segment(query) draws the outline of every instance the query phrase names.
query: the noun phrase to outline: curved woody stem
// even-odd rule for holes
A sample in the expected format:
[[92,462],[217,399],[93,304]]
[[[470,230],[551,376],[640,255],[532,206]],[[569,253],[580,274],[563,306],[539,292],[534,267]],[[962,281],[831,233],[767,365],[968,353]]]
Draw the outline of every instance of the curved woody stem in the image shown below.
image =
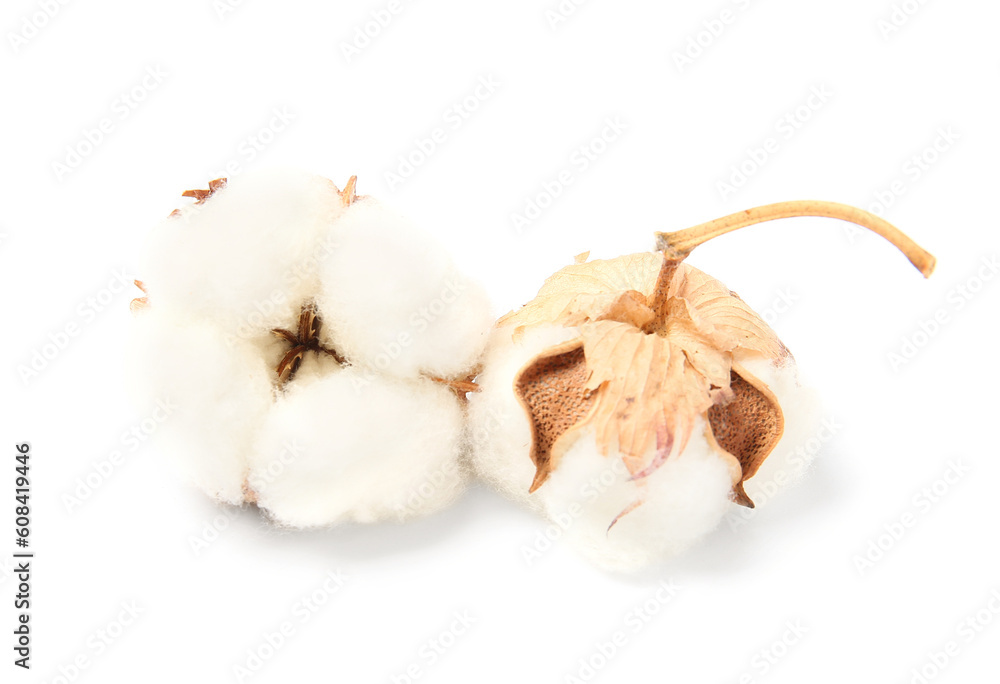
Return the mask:
[[757,207],[739,212],[680,231],[657,233],[657,250],[663,251],[667,259],[681,261],[696,247],[713,238],[744,227],[772,220],[795,217],[823,217],[844,220],[868,229],[884,238],[900,250],[925,277],[929,277],[935,268],[936,259],[901,231],[880,217],[858,208],[838,203],[814,200],[801,200],[784,202]]

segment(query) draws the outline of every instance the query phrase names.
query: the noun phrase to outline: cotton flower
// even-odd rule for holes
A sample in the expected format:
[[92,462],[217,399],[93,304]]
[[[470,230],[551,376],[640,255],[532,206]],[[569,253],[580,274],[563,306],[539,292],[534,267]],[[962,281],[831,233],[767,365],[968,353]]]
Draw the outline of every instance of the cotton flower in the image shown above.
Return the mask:
[[173,214],[151,233],[142,273],[146,296],[135,302],[136,320],[131,363],[141,397],[169,398],[178,410],[164,425],[166,446],[187,478],[213,498],[228,503],[256,502],[277,523],[293,527],[314,527],[348,521],[401,520],[439,510],[456,499],[468,479],[460,459],[464,450],[464,396],[493,322],[483,289],[460,273],[441,246],[373,199],[355,196],[353,178],[343,192],[327,179],[296,171],[268,171],[213,182],[207,190],[184,193],[198,200]]

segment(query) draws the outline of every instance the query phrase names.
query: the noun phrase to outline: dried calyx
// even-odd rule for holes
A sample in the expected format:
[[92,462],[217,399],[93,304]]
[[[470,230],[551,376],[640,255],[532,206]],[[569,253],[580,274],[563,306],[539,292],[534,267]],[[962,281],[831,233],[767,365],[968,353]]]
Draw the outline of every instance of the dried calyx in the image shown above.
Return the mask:
[[306,352],[311,351],[318,353],[323,353],[333,357],[338,364],[343,365],[347,362],[338,352],[323,345],[320,340],[319,336],[322,326],[322,322],[314,304],[310,302],[302,306],[296,333],[282,328],[276,328],[272,330],[273,334],[289,343],[291,347],[283,356],[276,369],[279,382],[286,383],[291,380],[298,369]]
[[578,329],[580,337],[549,349],[530,361],[515,377],[514,391],[528,415],[532,434],[531,457],[536,469],[530,492],[544,485],[583,428],[592,430],[600,450],[606,454],[618,452],[638,487],[638,499],[615,518],[613,523],[642,503],[644,480],[669,458],[680,456],[698,424],[705,424],[705,440],[730,466],[733,501],[753,508],[744,486],[779,442],[784,429],[783,412],[770,388],[740,365],[739,359],[762,357],[781,367],[791,355],[767,324],[746,304],[719,281],[682,262],[695,247],[716,236],[762,221],[798,216],[817,216],[844,219],[872,230],[897,246],[926,277],[933,271],[935,258],[883,219],[856,208],[827,202],[804,201],[777,204],[751,209],[682,231],[657,234],[657,252],[586,262],[584,258],[549,277],[533,301],[498,321],[513,328],[514,337],[535,325],[554,324]]

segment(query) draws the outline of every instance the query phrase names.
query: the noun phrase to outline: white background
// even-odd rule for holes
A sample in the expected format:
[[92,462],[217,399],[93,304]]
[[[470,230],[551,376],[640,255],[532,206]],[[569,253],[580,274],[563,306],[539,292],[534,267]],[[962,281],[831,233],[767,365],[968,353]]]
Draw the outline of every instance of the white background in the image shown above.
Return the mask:
[[[347,3],[184,0],[155,4],[105,0],[63,4],[9,0],[3,8],[0,247],[5,329],[0,528],[12,538],[14,443],[27,439],[33,448],[33,670],[12,666],[13,592],[7,550],[1,563],[3,682],[239,681],[233,670],[287,620],[295,632],[249,679],[253,682],[388,682],[417,664],[422,682],[589,680],[579,661],[593,658],[598,681],[768,682],[912,681],[917,667],[933,682],[992,681],[998,671],[1000,555],[997,544],[996,341],[1000,283],[986,262],[1000,253],[996,214],[1000,6],[987,1],[905,2],[875,1],[585,2],[554,22],[555,2],[403,1],[379,33],[348,60],[344,50],[388,2]],[[122,362],[134,291],[106,292],[117,270],[132,276],[142,235],[182,200],[180,191],[249,168],[293,163],[342,182],[356,172],[360,191],[387,200],[434,232],[492,293],[498,315],[531,298],[544,277],[587,248],[601,258],[652,248],[653,234],[777,200],[817,198],[870,207],[881,197],[885,216],[937,255],[940,268],[927,282],[886,243],[829,220],[792,220],[748,229],[698,249],[690,263],[721,279],[770,319],[826,402],[827,416],[839,426],[807,480],[743,521],[732,517],[685,557],[637,578],[598,573],[558,542],[531,564],[523,557],[544,525],[493,493],[476,487],[450,511],[404,526],[355,527],[296,534],[274,532],[253,509],[227,513],[176,478],[152,437],[134,449],[121,438],[152,411],[127,400]],[[522,231],[512,220],[564,170],[573,181]],[[476,620],[435,663],[420,653],[452,623],[457,610]],[[117,451],[124,458],[79,507],[65,504],[85,478]],[[445,139],[399,184],[387,179],[436,127]],[[305,623],[298,602],[321,588],[328,572],[340,570],[347,579]],[[71,323],[79,331],[36,375],[24,375],[32,357]],[[616,117],[626,129],[583,170],[579,154]],[[99,637],[133,600],[140,614],[108,647]],[[596,649],[619,630],[625,644],[603,665]],[[739,189],[719,190],[744,161],[751,173]],[[746,161],[770,137],[776,142],[761,169]],[[109,132],[88,151],[86,133],[107,117]],[[669,603],[654,599],[661,581],[680,587]],[[941,310],[945,321],[927,336],[920,326]],[[897,539],[882,536],[905,516],[911,523]],[[959,626],[967,618],[992,623],[978,633]],[[480,78],[500,84],[475,100]],[[909,340],[916,348],[904,362],[892,361]],[[86,300],[114,295],[99,314]],[[291,123],[272,122],[274,109],[290,112]],[[252,139],[270,139],[251,159]],[[793,640],[788,623],[806,630]]]

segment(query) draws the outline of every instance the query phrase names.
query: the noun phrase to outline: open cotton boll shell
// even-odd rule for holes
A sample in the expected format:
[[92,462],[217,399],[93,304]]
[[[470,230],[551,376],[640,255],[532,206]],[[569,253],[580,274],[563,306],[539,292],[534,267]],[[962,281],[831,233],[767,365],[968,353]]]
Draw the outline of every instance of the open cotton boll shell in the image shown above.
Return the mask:
[[[732,481],[728,465],[719,458],[704,439],[693,438],[681,454],[669,459],[642,482],[642,504],[624,516],[609,530],[610,523],[640,497],[640,489],[618,456],[600,454],[592,430],[585,430],[569,449],[548,481],[531,496],[539,496],[546,516],[563,530],[563,538],[597,566],[612,571],[635,571],[666,559],[684,550],[716,527],[730,507],[729,497]],[[705,429],[702,421],[695,428],[697,435]]]
[[[469,431],[475,473],[511,499],[539,513],[564,530],[561,535],[597,566],[614,571],[634,571],[674,556],[714,529],[727,512],[740,507],[731,501],[732,475],[729,465],[704,438],[705,420],[699,417],[685,451],[669,459],[643,481],[642,504],[625,515],[608,531],[611,522],[638,499],[639,492],[618,453],[600,454],[591,429],[580,431],[548,481],[532,494],[528,493],[536,472],[530,457],[531,436],[528,418],[513,391],[513,380],[522,367],[539,353],[579,334],[574,327],[543,326],[526,329],[515,342],[511,325],[495,329],[484,359],[484,370],[478,379],[481,390],[469,397]],[[766,502],[782,487],[794,483],[809,465],[800,448],[816,430],[818,403],[814,392],[799,382],[796,365],[790,357],[780,366],[757,354],[737,350],[735,361],[769,387],[780,402],[786,421],[783,437],[752,479],[746,480],[746,491],[755,501]]]
[[783,365],[777,366],[767,360],[754,355],[737,352],[736,361],[751,374],[766,384],[777,399],[784,416],[784,430],[780,440],[753,477],[745,481],[744,486],[746,492],[758,508],[767,505],[782,489],[794,485],[804,476],[819,448],[818,436],[821,424],[822,405],[817,391],[802,381],[796,364],[790,357]]
[[243,501],[242,485],[248,469],[246,457],[260,424],[272,403],[271,369],[267,368],[253,344],[227,337],[214,325],[206,323],[185,323],[165,310],[148,309],[135,318],[128,362],[134,393],[141,402],[148,404],[160,401],[171,407],[171,412],[158,430],[170,455],[184,476],[213,498],[237,505]]
[[401,520],[441,509],[453,502],[464,488],[465,475],[459,464],[464,413],[454,392],[430,380],[402,381],[375,375],[366,375],[361,369],[347,368],[302,386],[291,385],[267,417],[252,450],[249,486],[256,494],[258,505],[267,510],[276,522],[293,527],[324,526],[348,520],[371,522],[382,520]]
[[479,391],[469,395],[467,429],[469,436],[473,466],[478,476],[517,503],[539,510],[539,498],[528,493],[535,475],[535,467],[529,456],[531,440],[530,424],[526,413],[513,391],[514,378],[520,369],[543,350],[577,336],[577,329],[558,326],[541,326],[528,330],[515,341],[512,326],[500,326],[493,331],[484,358],[484,369],[477,379]]
[[296,318],[302,300],[317,290],[316,264],[332,250],[327,234],[331,222],[343,211],[342,202],[330,180],[300,171],[279,170],[262,172],[248,172],[229,181],[228,185],[201,204],[190,204],[152,231],[146,250],[147,260],[141,271],[153,306],[166,305],[187,311],[190,315],[211,318],[243,337],[267,331]]
[[443,378],[456,378],[469,374],[484,347],[493,321],[489,301],[483,289],[460,273],[445,250],[427,235],[388,208],[367,197],[353,203],[335,225],[336,250],[320,265],[321,293],[317,300],[335,347],[353,361],[399,377],[415,377],[420,373]]

